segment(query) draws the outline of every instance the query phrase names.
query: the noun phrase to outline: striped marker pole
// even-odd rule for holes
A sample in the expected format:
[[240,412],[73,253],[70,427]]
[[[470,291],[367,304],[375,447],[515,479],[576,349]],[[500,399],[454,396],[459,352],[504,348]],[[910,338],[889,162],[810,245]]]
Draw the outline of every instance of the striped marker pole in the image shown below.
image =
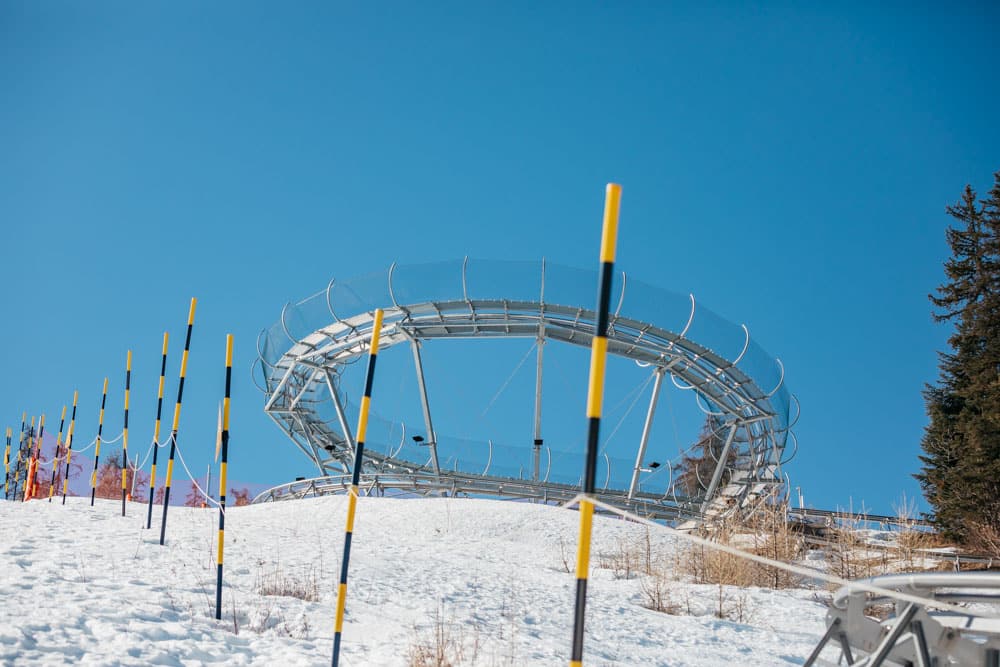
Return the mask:
[[[605,374],[610,295],[615,255],[621,187],[616,184],[607,184],[600,254],[600,272],[597,311],[597,324],[592,343],[587,405],[588,431],[583,489],[584,495],[591,496],[594,492]],[[579,502],[580,526],[576,572],[576,595],[572,647],[570,667],[582,667],[585,620],[586,595],[590,555],[591,535],[594,506],[588,499]]]
[[219,498],[219,519],[217,559],[216,619],[221,620],[223,570],[224,536],[228,454],[230,407],[232,364],[233,334],[227,334],[226,343],[226,358],[225,389],[222,412],[221,451]]
[[34,452],[29,461],[28,475],[26,479],[25,488],[26,496],[24,500],[34,499],[37,495],[38,490],[37,485],[38,467],[41,447],[43,439],[46,414],[42,414],[40,422],[39,432],[35,442]]
[[91,494],[91,506],[94,506],[96,491],[97,472],[99,460],[101,442],[108,384],[108,378],[105,378],[103,384],[101,406],[99,416],[99,423],[98,432],[95,444],[95,448],[94,465],[91,480],[92,493]]
[[9,464],[10,460],[10,454],[12,434],[12,429],[9,427],[6,428],[6,443],[4,457],[5,476],[4,485],[4,494],[5,500],[9,498],[8,492],[9,490],[10,466]]
[[11,493],[10,500],[16,500],[17,484],[20,472],[20,465],[22,458],[22,452],[24,445],[26,422],[27,417],[26,412],[22,412],[22,419],[17,452],[17,460],[15,466],[15,471],[13,477],[14,484]]
[[191,298],[185,343],[181,360],[177,399],[173,417],[170,449],[165,480],[163,510],[161,524],[160,545],[165,545],[165,534],[173,469],[179,425],[180,412],[190,345],[196,306],[196,298]]
[[[7,477],[5,480],[5,499],[11,500],[15,498],[16,494],[16,487],[12,488],[9,488],[9,483],[12,479],[16,481],[16,465],[15,468],[15,473],[13,476],[8,469]],[[23,411],[17,455],[19,459],[24,436],[26,413]],[[10,492],[8,494],[8,488]]]
[[62,438],[66,412],[66,406],[64,405],[62,409],[55,453],[52,464],[52,472],[49,489],[48,501],[51,503],[54,492],[58,465],[58,461],[62,445]]
[[157,457],[159,446],[159,438],[161,426],[161,419],[167,355],[169,334],[164,331],[163,338],[161,368],[158,387],[157,407],[153,438],[154,442],[153,447],[147,517],[147,529],[151,529],[151,520],[155,491]]
[[357,429],[352,478],[352,484],[348,494],[348,504],[343,555],[340,579],[338,590],[332,662],[333,667],[338,666],[345,609],[350,552],[357,498],[359,493],[359,483],[363,460],[364,448],[376,361],[383,319],[383,309],[375,309],[372,335],[370,345],[364,392],[361,402]]
[[122,516],[126,516],[127,477],[127,473],[129,461],[128,456],[128,434],[130,391],[131,366],[132,360],[132,351],[128,350],[127,355],[124,400],[123,439],[123,449],[121,479],[121,492]]
[[[17,500],[17,491],[21,481],[21,470],[30,453],[32,439],[35,432],[35,417],[32,415],[28,429],[25,433],[23,418],[22,419],[22,435],[19,444],[15,473],[15,480],[13,494],[13,499]],[[22,493],[21,500],[24,501],[24,488],[22,485]]]
[[75,420],[77,408],[78,396],[78,391],[74,391],[70,425],[67,436],[66,447],[66,464],[63,482],[62,493],[62,504],[65,505],[66,498],[68,490],[68,481],[70,474],[70,465],[72,450],[73,439],[75,430]]

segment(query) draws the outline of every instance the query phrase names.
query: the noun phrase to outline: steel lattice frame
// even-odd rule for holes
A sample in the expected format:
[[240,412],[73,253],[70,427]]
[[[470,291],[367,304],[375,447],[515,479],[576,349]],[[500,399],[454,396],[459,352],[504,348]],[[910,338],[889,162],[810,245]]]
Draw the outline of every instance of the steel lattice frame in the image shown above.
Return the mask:
[[[783,381],[783,370],[777,387],[762,387],[738,366],[750,343],[749,332],[739,356],[730,360],[686,337],[696,310],[693,296],[686,327],[678,333],[620,313],[627,282],[623,273],[618,307],[610,320],[607,352],[648,366],[656,381],[629,488],[605,488],[597,493],[602,500],[660,518],[685,519],[716,516],[751,506],[783,483],[781,468],[789,426],[787,413],[772,401]],[[540,441],[536,439],[532,479],[515,479],[470,471],[450,471],[439,468],[431,413],[427,403],[420,352],[421,342],[442,339],[527,338],[590,347],[597,316],[590,307],[547,302],[544,297],[545,265],[543,260],[538,300],[512,300],[471,296],[467,287],[465,259],[452,298],[399,303],[393,283],[395,265],[386,273],[388,303],[373,304],[385,310],[380,346],[384,349],[399,345],[411,345],[421,391],[431,459],[426,465],[373,451],[367,453],[364,479],[371,490],[401,489],[423,493],[443,492],[565,500],[576,494],[574,486],[550,483],[539,474]],[[373,309],[350,313],[338,312],[331,301],[332,280],[325,293],[330,322],[299,338],[290,333],[283,310],[280,324],[291,345],[275,360],[259,354],[265,377],[266,412],[328,479],[319,478],[277,487],[258,496],[257,501],[343,490],[342,474],[351,468],[353,440],[336,379],[344,366],[366,353],[372,333]],[[713,427],[725,442],[710,479],[701,481],[695,494],[678,494],[676,484],[665,494],[643,492],[637,484],[661,380],[668,374],[679,388],[691,389],[709,405]],[[317,405],[332,402],[337,414],[337,429],[318,415]]]

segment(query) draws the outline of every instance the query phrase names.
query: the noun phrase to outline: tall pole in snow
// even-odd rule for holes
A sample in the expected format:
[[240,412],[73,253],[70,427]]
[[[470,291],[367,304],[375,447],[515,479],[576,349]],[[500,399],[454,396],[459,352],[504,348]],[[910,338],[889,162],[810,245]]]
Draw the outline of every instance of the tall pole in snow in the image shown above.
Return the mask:
[[54,494],[57,470],[62,443],[62,438],[66,412],[65,404],[62,409],[55,453],[52,462],[52,472],[49,489],[48,500],[50,503]]
[[219,485],[219,522],[217,552],[217,568],[216,619],[221,620],[224,543],[224,538],[226,495],[229,431],[231,384],[233,338],[232,334],[228,334],[226,340],[226,365],[221,438],[221,455]]
[[67,436],[66,449],[66,464],[62,492],[62,504],[65,505],[68,488],[68,481],[70,474],[70,465],[72,450],[72,446],[75,429],[75,421],[78,397],[78,391],[74,391],[70,425]]
[[352,482],[348,495],[348,504],[343,555],[340,579],[338,590],[332,663],[332,667],[338,667],[346,599],[348,572],[356,504],[359,491],[360,472],[362,468],[368,417],[370,406],[375,367],[383,319],[383,309],[376,309],[374,317],[364,392],[361,401],[353,465]]
[[591,347],[591,360],[586,414],[588,423],[588,430],[583,487],[584,498],[579,502],[580,526],[576,572],[576,595],[570,667],[582,667],[586,598],[594,505],[589,499],[595,491],[595,479],[604,388],[611,284],[614,266],[621,187],[616,184],[607,184],[600,254],[600,270],[597,311],[597,324]]
[[181,361],[177,398],[173,418],[170,449],[164,488],[164,498],[160,537],[160,546],[165,544],[165,534],[172,477],[173,465],[175,457],[183,392],[192,331],[196,306],[196,298],[191,298],[185,343]]
[[95,443],[95,448],[94,465],[91,478],[91,486],[92,490],[91,497],[91,506],[94,506],[96,493],[97,473],[98,468],[104,416],[106,403],[108,384],[108,378],[104,378],[102,393],[101,406],[99,416],[98,434]]
[[147,515],[147,529],[151,529],[151,518],[155,492],[157,456],[160,445],[159,440],[161,425],[161,419],[166,366],[169,334],[164,332],[163,337],[161,365],[161,372],[159,377],[157,403],[153,440],[154,441],[150,476],[150,484]]
[[128,350],[127,355],[124,400],[123,443],[123,450],[121,480],[121,498],[122,516],[125,516],[126,512],[127,482],[127,472],[129,463],[128,456],[128,432],[129,416],[130,386],[132,355],[132,351]]

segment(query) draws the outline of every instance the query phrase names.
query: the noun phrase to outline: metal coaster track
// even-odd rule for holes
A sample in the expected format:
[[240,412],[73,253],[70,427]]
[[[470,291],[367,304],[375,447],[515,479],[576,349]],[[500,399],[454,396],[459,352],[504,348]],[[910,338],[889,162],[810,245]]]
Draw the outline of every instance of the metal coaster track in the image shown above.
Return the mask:
[[[595,284],[597,274],[547,265],[474,262],[390,267],[388,272],[345,283],[330,282],[326,290],[283,310],[281,320],[258,340],[259,361],[264,374],[265,412],[330,481],[323,488],[338,488],[337,476],[349,470],[353,450],[350,426],[344,410],[346,396],[339,386],[339,374],[368,350],[375,307],[385,309],[380,347],[409,346],[413,355],[423,409],[429,461],[404,460],[391,446],[371,447],[364,474],[387,488],[407,488],[416,492],[508,496],[554,500],[575,495],[576,486],[550,481],[539,465],[544,445],[536,433],[540,401],[536,395],[536,432],[529,480],[499,476],[470,461],[456,460],[456,470],[442,468],[424,378],[420,345],[430,340],[527,338],[539,341],[538,370],[540,379],[543,342],[590,347],[597,317],[591,308],[572,303],[573,289],[556,290],[555,285]],[[663,518],[701,520],[747,509],[781,485],[791,401],[779,362],[752,344],[746,327],[733,325],[708,312],[696,314],[695,301],[620,276],[608,339],[608,354],[633,360],[657,379],[629,485],[599,490],[601,499]],[[665,488],[643,489],[644,456],[661,380],[668,375],[678,388],[692,390],[719,437],[721,449],[713,462],[712,474],[699,479],[695,489],[683,488],[673,479]],[[741,351],[731,359],[687,336],[697,318],[704,318]],[[656,324],[649,316],[663,311],[666,303],[674,306],[673,318],[686,325],[676,331]],[[502,298],[505,283],[524,285],[526,277],[537,285],[534,299],[515,286],[510,288],[511,298]],[[271,494],[267,499],[295,496],[293,484],[285,494]],[[337,418],[328,416],[331,405]]]

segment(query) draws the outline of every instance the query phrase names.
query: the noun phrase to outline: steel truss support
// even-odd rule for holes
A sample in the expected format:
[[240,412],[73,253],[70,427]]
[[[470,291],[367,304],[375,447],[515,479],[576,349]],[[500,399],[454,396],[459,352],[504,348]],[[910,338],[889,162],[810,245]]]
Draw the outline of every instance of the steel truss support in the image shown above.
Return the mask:
[[542,389],[543,367],[543,350],[545,342],[544,335],[544,324],[539,329],[539,336],[536,343],[537,349],[535,394],[534,413],[533,467],[532,480],[538,482],[540,471],[540,458],[543,442],[541,430]]
[[658,400],[659,395],[666,368],[662,367],[657,367],[654,373],[654,384],[645,422],[642,433],[627,497],[631,501],[634,497],[638,486],[639,476],[642,470],[642,464],[649,438]]
[[436,476],[440,477],[440,469],[436,447],[436,435],[433,427],[420,351],[420,342],[416,339],[411,337],[411,345],[419,388],[427,437],[427,445],[430,449],[432,465]]
[[[329,370],[325,370],[325,381],[330,393],[341,428],[347,444],[348,449],[353,453],[355,446],[354,439],[344,410],[338,394],[332,381],[332,374]],[[343,463],[346,473],[348,470],[345,462]]]
[[721,479],[723,473],[727,467],[726,463],[736,434],[740,426],[740,422],[734,422],[730,430],[718,460],[716,464],[716,468],[705,495],[705,500],[702,506],[703,513],[713,499]]

